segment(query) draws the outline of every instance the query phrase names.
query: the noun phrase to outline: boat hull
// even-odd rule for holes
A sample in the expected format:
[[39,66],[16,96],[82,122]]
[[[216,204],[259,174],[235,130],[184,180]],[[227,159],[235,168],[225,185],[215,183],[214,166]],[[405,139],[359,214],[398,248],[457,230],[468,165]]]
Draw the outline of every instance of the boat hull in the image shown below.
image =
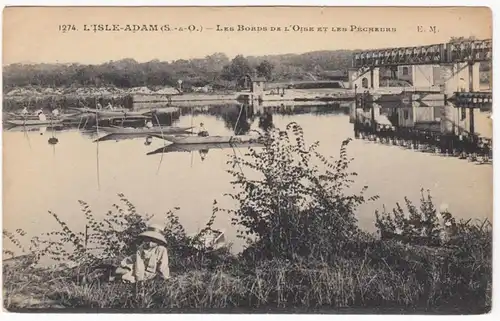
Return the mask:
[[15,126],[45,126],[50,125],[61,124],[63,120],[8,120],[7,123],[8,124]]
[[158,134],[156,135],[168,134],[185,133],[194,127],[167,127],[159,128],[161,127],[147,128],[132,128],[110,127],[101,127],[100,129],[109,133],[122,134],[124,135],[129,134],[133,135],[136,134]]
[[170,135],[163,135],[165,139],[175,144],[208,144],[229,143],[229,144],[233,143],[235,144],[239,143],[256,142],[258,141],[258,137],[254,136],[247,135],[235,136],[209,136],[205,137],[199,136],[186,136],[176,135],[178,136]]

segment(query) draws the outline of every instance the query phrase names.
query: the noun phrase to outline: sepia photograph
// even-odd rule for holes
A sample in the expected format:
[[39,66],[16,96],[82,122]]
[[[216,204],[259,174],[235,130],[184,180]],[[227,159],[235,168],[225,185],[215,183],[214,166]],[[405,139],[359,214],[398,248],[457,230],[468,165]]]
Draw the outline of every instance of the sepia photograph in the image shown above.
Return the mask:
[[12,7],[3,10],[2,127],[3,168],[2,249],[2,300],[4,313],[132,313],[425,314],[471,315],[488,313],[492,310],[493,242],[492,10],[484,7]]

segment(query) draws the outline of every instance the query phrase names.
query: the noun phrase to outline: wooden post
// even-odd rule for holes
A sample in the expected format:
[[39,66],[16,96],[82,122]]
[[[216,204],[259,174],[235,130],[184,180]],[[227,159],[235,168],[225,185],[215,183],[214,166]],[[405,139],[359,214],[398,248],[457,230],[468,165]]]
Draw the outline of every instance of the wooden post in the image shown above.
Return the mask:
[[[469,109],[469,130],[472,136],[472,139],[475,144],[476,139],[475,138],[474,117],[474,106],[470,104]],[[469,92],[471,93],[474,91],[473,70],[474,63],[470,63],[468,64],[469,82]]]
[[372,66],[370,69],[370,88],[373,89],[374,89],[374,69]]
[[376,126],[377,128],[375,120],[374,103],[372,102],[370,102],[371,108],[371,115],[372,125],[372,129],[375,133],[376,130]]

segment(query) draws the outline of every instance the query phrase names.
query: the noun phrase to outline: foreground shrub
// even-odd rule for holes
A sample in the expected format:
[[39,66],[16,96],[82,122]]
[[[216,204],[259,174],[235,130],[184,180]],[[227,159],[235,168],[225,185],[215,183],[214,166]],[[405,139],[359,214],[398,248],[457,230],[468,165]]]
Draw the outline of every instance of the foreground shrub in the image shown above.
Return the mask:
[[[237,202],[236,210],[227,210],[233,217],[233,224],[239,228],[239,237],[246,239],[248,244],[252,244],[253,255],[261,255],[270,258],[294,259],[298,256],[305,257],[314,257],[329,260],[343,250],[353,236],[359,232],[355,215],[357,207],[367,200],[364,195],[365,187],[357,194],[348,193],[356,173],[347,171],[351,160],[347,156],[346,148],[350,140],[343,141],[338,160],[328,159],[316,151],[318,142],[306,148],[301,127],[295,123],[290,123],[284,132],[277,129],[266,131],[262,136],[263,148],[256,149],[250,148],[245,157],[234,155],[229,163],[236,163],[240,166],[229,171],[235,179],[232,184],[239,188],[233,193],[227,195]],[[244,171],[246,169],[261,177],[258,179],[250,179]]]

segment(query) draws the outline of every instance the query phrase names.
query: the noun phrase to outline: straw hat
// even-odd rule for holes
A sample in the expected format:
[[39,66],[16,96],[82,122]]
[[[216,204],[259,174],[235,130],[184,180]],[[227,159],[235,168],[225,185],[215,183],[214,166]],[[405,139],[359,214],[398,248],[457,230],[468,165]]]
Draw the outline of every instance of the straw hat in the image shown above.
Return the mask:
[[150,225],[144,233],[139,234],[139,237],[147,237],[156,240],[165,245],[167,245],[167,241],[166,241],[164,236],[163,235],[163,229],[161,226],[155,225]]

